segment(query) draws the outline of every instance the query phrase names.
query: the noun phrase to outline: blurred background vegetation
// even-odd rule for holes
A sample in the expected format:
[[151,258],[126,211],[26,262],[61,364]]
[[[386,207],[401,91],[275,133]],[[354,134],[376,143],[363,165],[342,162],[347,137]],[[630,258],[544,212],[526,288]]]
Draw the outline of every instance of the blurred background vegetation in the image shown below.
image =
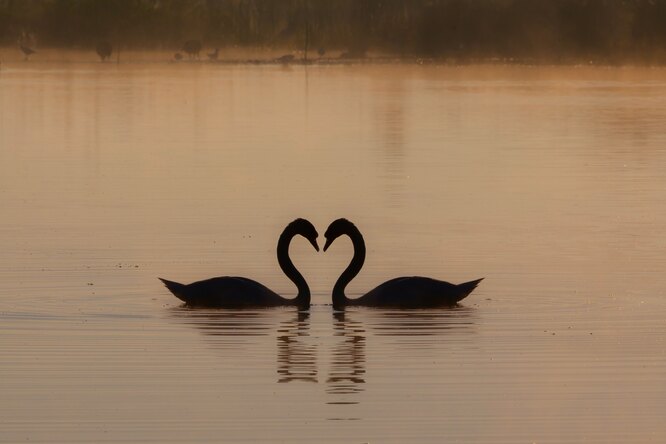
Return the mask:
[[394,54],[449,58],[461,61],[467,59],[527,59],[565,62],[574,60],[639,61],[662,63],[666,61],[666,0],[0,0],[0,43],[13,45],[26,34],[39,46],[93,47],[98,40],[109,40],[116,46],[131,48],[178,48],[184,40],[199,39],[206,47],[235,45],[244,46],[268,46],[296,49],[303,49],[307,27],[310,47],[342,50],[361,53],[369,49]]

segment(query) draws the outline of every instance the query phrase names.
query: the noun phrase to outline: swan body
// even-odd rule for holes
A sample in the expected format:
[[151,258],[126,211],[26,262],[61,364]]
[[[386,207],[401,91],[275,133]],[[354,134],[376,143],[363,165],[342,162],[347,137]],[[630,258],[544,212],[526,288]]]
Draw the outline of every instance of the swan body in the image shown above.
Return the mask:
[[405,308],[426,308],[456,304],[470,294],[483,279],[476,280],[457,285],[447,282],[426,277],[414,276],[395,278],[381,284],[360,298],[348,301],[345,305],[378,306]]
[[244,277],[228,276],[222,276],[196,282],[187,285],[159,278],[172,293],[188,305],[193,306],[229,308],[262,307],[289,305],[284,303],[289,300],[283,298],[259,282]]
[[172,293],[187,305],[197,307],[232,308],[250,308],[284,306],[296,306],[302,310],[308,309],[310,304],[310,290],[306,282],[289,257],[288,250],[291,240],[297,235],[303,236],[312,244],[316,251],[320,251],[316,241],[318,234],[313,225],[305,219],[296,219],[285,228],[278,241],[277,254],[280,267],[287,276],[296,286],[298,290],[297,297],[290,299],[284,298],[257,281],[242,277],[229,276],[217,277],[188,284],[183,284],[159,278]]
[[364,263],[366,250],[362,235],[355,225],[345,219],[339,219],[330,224],[325,234],[326,243],[323,249],[326,251],[337,237],[343,235],[348,235],[352,241],[354,248],[354,255],[349,265],[341,275],[335,285],[333,291],[333,308],[340,311],[346,306],[393,307],[400,308],[425,308],[454,305],[470,294],[484,278],[455,285],[451,283],[426,277],[415,276],[394,278],[381,284],[361,297],[354,299],[347,298],[344,291],[349,282],[359,273]]

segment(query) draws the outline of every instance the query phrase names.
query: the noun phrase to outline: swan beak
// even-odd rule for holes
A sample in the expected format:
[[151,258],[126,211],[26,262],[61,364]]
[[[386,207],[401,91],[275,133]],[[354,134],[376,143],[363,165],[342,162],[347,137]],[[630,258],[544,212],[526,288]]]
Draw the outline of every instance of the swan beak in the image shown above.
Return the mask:
[[333,239],[327,237],[326,242],[323,248],[323,251],[326,252],[328,248],[329,248],[333,241]]
[[320,250],[318,245],[315,237],[315,239],[310,239],[310,241],[313,246],[318,253]]

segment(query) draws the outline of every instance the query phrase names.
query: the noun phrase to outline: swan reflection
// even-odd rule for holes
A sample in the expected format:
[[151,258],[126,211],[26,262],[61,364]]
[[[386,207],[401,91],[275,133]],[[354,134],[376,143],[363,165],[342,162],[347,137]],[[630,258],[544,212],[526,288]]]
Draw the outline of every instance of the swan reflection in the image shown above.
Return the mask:
[[316,344],[307,342],[310,336],[310,313],[299,311],[291,320],[282,322],[278,330],[277,341],[277,363],[278,383],[286,383],[297,381],[318,383],[318,375],[316,355]]
[[172,309],[171,308],[170,313],[172,317],[182,321],[188,325],[194,326],[201,330],[204,334],[211,336],[231,336],[229,337],[263,336],[269,334],[272,328],[270,320],[269,311],[263,310],[238,310],[194,309],[183,305]]
[[[277,384],[307,383],[317,390],[323,390],[326,395],[324,401],[330,410],[327,420],[359,420],[358,413],[350,407],[362,404],[362,394],[371,389],[372,378],[367,372],[368,344],[385,355],[389,349],[398,350],[399,356],[417,365],[420,360],[431,360],[441,348],[466,348],[473,346],[475,327],[475,308],[462,306],[447,308],[415,310],[385,309],[361,307],[350,310],[333,312],[331,319],[329,310],[295,311],[288,309],[258,310],[200,310],[184,308],[170,310],[172,316],[187,325],[196,327],[213,347],[224,350],[225,359],[235,360],[243,355],[252,355],[252,365],[256,365],[257,356],[262,362],[274,346],[276,380]],[[329,363],[328,368],[320,369],[319,351],[324,353],[323,361]],[[324,324],[332,322],[331,330]]]
[[[362,384],[365,384],[366,367],[366,330],[361,322],[352,319],[348,313],[342,312],[334,312],[333,339],[337,340],[331,351],[331,366],[329,376],[327,380],[327,393],[331,395],[353,395],[363,391]],[[327,404],[357,404],[357,401],[351,401],[346,397],[336,398]]]
[[286,383],[296,381],[318,383],[317,344],[312,341],[310,334],[310,312],[275,309],[276,310],[206,310],[189,308],[184,306],[170,310],[171,316],[188,325],[196,327],[216,349],[223,349],[225,358],[235,356],[229,352],[254,354],[257,348],[262,346],[267,340],[259,338],[276,334],[277,342],[277,366],[278,383]]

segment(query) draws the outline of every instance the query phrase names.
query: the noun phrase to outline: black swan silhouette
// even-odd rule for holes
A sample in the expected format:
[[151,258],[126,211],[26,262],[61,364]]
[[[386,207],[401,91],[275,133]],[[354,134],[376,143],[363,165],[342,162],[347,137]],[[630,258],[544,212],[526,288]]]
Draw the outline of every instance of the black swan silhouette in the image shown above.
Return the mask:
[[338,310],[343,310],[345,306],[362,306],[408,308],[423,308],[454,305],[472,292],[483,278],[457,285],[431,278],[414,276],[395,278],[381,284],[361,297],[354,299],[349,299],[345,294],[345,288],[349,283],[360,271],[364,263],[366,251],[364,240],[360,232],[354,224],[345,219],[338,219],[330,224],[325,234],[326,242],[323,250],[326,251],[338,236],[345,235],[350,236],[354,249],[354,255],[350,263],[338,279],[334,287],[332,295],[333,309]]
[[314,226],[308,221],[304,219],[296,219],[287,226],[279,238],[277,246],[277,256],[280,267],[285,274],[296,286],[298,290],[297,296],[292,299],[285,299],[260,283],[247,278],[226,276],[196,282],[186,285],[159,278],[175,296],[190,306],[201,307],[234,308],[249,308],[283,306],[297,306],[299,310],[307,310],[310,305],[311,293],[306,281],[290,259],[288,250],[291,240],[297,235],[303,236],[312,244],[316,251],[320,251],[316,241],[318,234]]

